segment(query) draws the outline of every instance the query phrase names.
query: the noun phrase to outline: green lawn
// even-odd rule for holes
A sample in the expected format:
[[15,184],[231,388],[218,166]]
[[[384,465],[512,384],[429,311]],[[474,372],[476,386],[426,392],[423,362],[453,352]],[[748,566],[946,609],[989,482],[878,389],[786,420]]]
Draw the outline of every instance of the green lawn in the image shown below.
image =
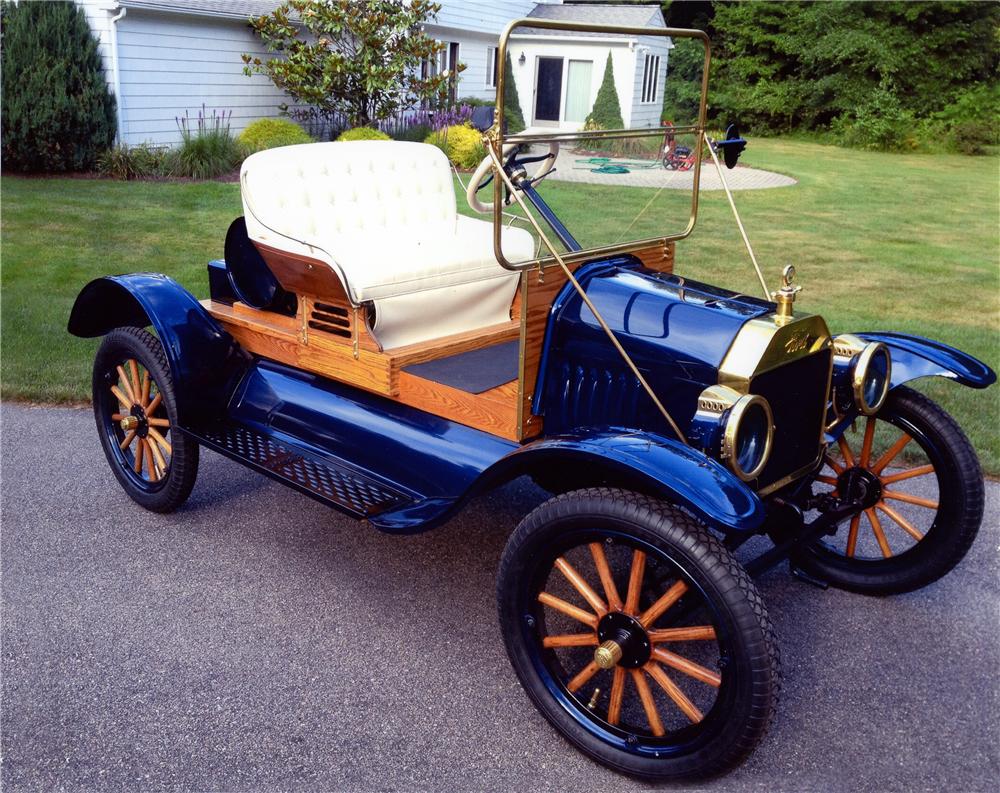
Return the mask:
[[[833,331],[893,329],[931,336],[964,349],[1000,368],[1000,251],[998,159],[937,155],[894,155],[851,151],[804,142],[753,139],[743,159],[748,164],[789,174],[800,181],[795,187],[737,193],[737,202],[770,284],[776,286],[780,267],[794,262],[803,288],[797,306],[802,310],[824,314]],[[84,179],[26,179],[6,177],[2,179],[2,357],[0,373],[4,397],[49,402],[86,401],[94,341],[74,339],[64,329],[76,291],[90,279],[103,274],[143,270],[168,272],[199,297],[207,296],[206,261],[221,256],[226,227],[241,212],[238,185],[217,183],[124,183]],[[760,292],[722,192],[702,194],[698,226],[690,240],[678,243],[677,270],[684,275],[753,294]],[[652,196],[652,191],[549,182],[545,194],[570,228],[583,230],[588,242],[613,241]],[[920,386],[950,409],[973,438],[988,472],[1000,475],[1000,387],[982,393],[942,381],[928,381]],[[662,228],[663,212],[678,195],[661,196],[628,236],[652,235]]]

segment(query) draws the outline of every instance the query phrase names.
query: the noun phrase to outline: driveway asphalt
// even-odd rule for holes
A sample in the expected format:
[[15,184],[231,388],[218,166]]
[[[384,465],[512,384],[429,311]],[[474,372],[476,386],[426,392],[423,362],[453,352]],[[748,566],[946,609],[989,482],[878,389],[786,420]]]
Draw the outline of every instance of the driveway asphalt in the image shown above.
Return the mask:
[[[437,531],[411,537],[385,536],[213,454],[203,454],[200,479],[187,506],[169,517],[141,511],[119,489],[102,456],[89,410],[31,408],[6,404],[2,406],[2,786],[4,791],[83,790],[277,791],[320,790],[644,790],[652,788],[604,770],[567,745],[532,707],[508,665],[497,627],[493,591],[497,561],[512,526],[544,496],[522,481],[476,501]],[[945,579],[917,593],[882,600],[815,588],[776,568],[758,581],[781,641],[785,678],[783,701],[773,730],[747,763],[724,778],[670,790],[757,791],[994,791],[1000,778],[999,608],[1000,485],[990,482],[984,529],[965,562]]]

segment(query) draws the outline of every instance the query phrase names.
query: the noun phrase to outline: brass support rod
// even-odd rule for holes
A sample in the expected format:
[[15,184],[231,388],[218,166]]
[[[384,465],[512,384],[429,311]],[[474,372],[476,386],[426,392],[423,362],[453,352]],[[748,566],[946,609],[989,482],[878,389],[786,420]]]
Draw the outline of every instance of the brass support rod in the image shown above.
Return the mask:
[[687,439],[630,357],[563,259],[530,211],[521,195],[505,171],[493,142],[489,141],[487,148],[494,165],[494,170],[503,181],[523,211],[538,235],[562,269],[578,294],[590,310],[613,345],[677,436],[686,445],[690,445]]
[[707,134],[703,132],[704,140],[710,153],[723,186],[742,238],[763,290],[765,300],[771,301],[771,296],[740,216],[735,204],[732,194],[716,153]]

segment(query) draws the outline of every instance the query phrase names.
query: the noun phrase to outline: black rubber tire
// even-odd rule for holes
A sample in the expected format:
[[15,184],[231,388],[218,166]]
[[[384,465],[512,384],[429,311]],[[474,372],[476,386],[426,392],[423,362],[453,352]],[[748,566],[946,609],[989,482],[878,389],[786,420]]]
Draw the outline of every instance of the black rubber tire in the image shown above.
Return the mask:
[[169,366],[160,341],[147,330],[136,327],[120,327],[105,335],[95,358],[92,380],[93,407],[100,441],[111,469],[125,491],[136,503],[153,512],[166,513],[176,510],[189,497],[197,477],[199,458],[199,447],[196,441],[181,432],[172,432],[170,440],[172,452],[167,473],[158,483],[139,484],[126,468],[113,433],[113,423],[109,415],[117,410],[117,406],[109,394],[112,374],[116,365],[132,357],[147,369],[163,397],[162,403],[172,428],[178,425],[175,391]]
[[[750,577],[715,537],[691,515],[657,499],[620,489],[594,488],[562,494],[540,505],[523,520],[509,540],[501,559],[497,588],[499,616],[508,655],[524,689],[542,714],[569,742],[600,763],[619,772],[651,781],[710,776],[730,769],[747,757],[763,738],[773,718],[781,685],[780,663],[775,635],[762,599]],[[611,745],[580,725],[556,700],[540,678],[531,658],[524,619],[527,600],[538,596],[523,591],[546,557],[546,547],[572,540],[575,533],[593,533],[595,526],[620,532],[657,548],[684,566],[700,588],[707,593],[734,639],[734,659],[727,667],[732,675],[732,710],[696,751],[661,758],[642,757]]]
[[937,580],[952,570],[966,555],[979,531],[984,511],[985,495],[982,471],[975,450],[956,421],[935,402],[915,390],[902,386],[892,390],[876,418],[899,425],[907,424],[919,434],[910,433],[935,465],[939,491],[939,507],[931,527],[922,539],[904,553],[882,560],[863,560],[849,558],[821,542],[797,554],[792,562],[801,569],[839,588],[868,595],[892,595],[916,590]]

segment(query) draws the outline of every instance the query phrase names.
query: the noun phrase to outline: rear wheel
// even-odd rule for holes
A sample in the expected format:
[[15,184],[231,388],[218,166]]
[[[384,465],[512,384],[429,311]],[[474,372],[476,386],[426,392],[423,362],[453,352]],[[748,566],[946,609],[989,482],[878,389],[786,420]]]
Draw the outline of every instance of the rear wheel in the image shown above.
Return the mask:
[[762,599],[746,573],[715,538],[690,515],[652,498],[622,490],[597,488],[566,493],[541,505],[524,520],[509,541],[502,558],[498,583],[498,606],[508,654],[525,690],[545,717],[576,747],[615,770],[651,780],[712,775],[738,764],[760,742],[773,715],[780,683],[776,642]]
[[197,443],[183,434],[174,432],[177,420],[176,401],[170,371],[160,342],[146,330],[134,327],[113,329],[103,340],[95,360],[92,382],[93,403],[99,438],[112,471],[128,495],[141,506],[156,512],[169,512],[181,505],[191,493],[197,474],[199,449]]
[[954,419],[932,400],[909,388],[899,387],[891,391],[882,409],[874,416],[860,421],[841,438],[837,449],[830,452],[818,477],[816,490],[861,498],[867,507],[851,520],[846,530],[801,552],[794,558],[797,566],[841,588],[869,594],[894,594],[913,590],[933,582],[954,568],[966,554],[980,529],[984,506],[984,489],[982,473],[974,449]]

